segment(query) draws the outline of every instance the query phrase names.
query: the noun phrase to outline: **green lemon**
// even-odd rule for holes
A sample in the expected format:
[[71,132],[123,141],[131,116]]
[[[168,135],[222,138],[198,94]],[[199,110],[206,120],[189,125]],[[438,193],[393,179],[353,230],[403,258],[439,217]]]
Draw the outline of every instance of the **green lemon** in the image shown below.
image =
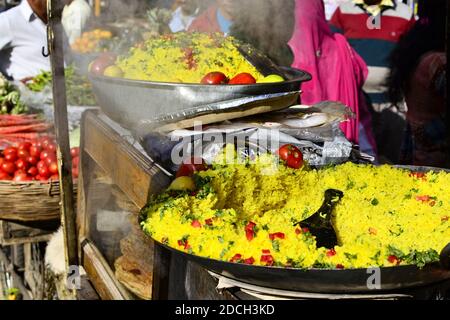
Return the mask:
[[271,83],[282,82],[286,80],[284,78],[280,76],[275,74],[271,74],[258,81],[258,83]]
[[190,177],[186,176],[181,176],[183,177],[176,178],[171,184],[168,189],[168,190],[181,191],[195,191],[196,188],[194,180]]
[[122,78],[124,74],[121,68],[115,65],[112,65],[108,67],[104,70],[104,76],[110,77],[121,78]]

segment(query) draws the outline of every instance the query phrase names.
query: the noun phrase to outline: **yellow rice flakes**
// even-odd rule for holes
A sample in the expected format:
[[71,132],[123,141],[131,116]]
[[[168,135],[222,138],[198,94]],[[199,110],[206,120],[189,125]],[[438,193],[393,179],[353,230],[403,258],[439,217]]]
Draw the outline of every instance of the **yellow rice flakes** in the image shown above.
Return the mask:
[[127,56],[119,58],[117,64],[124,72],[124,78],[139,80],[182,83],[200,83],[203,77],[210,72],[220,71],[230,78],[240,73],[246,72],[251,74],[258,80],[264,77],[240,54],[235,45],[236,41],[233,37],[225,37],[220,34],[186,33],[182,32],[171,35],[162,36],[150,39],[142,46],[132,48]]
[[[238,254],[244,259],[254,258],[256,265],[265,265],[266,261],[260,261],[264,250],[269,250],[277,266],[316,267],[336,267],[355,268],[396,265],[397,261],[389,258],[396,252],[400,252],[406,257],[399,259],[401,264],[413,263],[405,256],[415,253],[433,252],[433,260],[450,240],[450,224],[448,220],[450,213],[450,174],[429,172],[423,179],[411,176],[409,171],[386,166],[379,167],[349,163],[321,170],[294,170],[281,165],[270,175],[262,174],[268,162],[260,159],[254,163],[219,166],[198,175],[201,180],[209,179],[206,195],[183,195],[176,198],[153,204],[148,211],[148,218],[143,224],[144,230],[159,241],[164,241],[172,247],[205,257],[229,261]],[[293,226],[293,222],[305,219],[318,210],[323,202],[324,192],[331,188],[343,191],[345,195],[334,211],[333,223],[338,234],[339,244],[333,253],[323,248],[316,249],[314,238]],[[250,242],[246,236],[245,227],[250,221],[256,224],[255,236]],[[284,233],[284,239],[271,240],[269,234]],[[191,225],[193,220],[198,220],[203,228],[195,228]],[[180,239],[187,239],[188,246],[180,245]],[[213,219],[212,227],[205,224],[206,219]]]

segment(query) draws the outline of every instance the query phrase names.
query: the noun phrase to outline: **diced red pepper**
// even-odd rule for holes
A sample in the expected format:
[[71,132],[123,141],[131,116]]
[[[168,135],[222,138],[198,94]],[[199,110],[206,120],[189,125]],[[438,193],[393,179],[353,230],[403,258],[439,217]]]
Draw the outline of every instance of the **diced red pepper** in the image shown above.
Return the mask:
[[246,225],[245,230],[248,230],[253,231],[256,226],[256,223],[252,222],[250,222]]
[[302,233],[302,230],[298,228],[296,228],[295,231],[296,234],[298,235]]
[[285,239],[285,234],[280,232],[277,233],[269,234],[270,241],[271,239],[272,241],[276,239]]
[[423,195],[425,196],[417,196],[414,198],[418,201],[425,202],[427,202],[431,200],[431,197],[427,195]]
[[345,269],[345,267],[341,264],[337,264],[336,267],[336,269]]
[[421,179],[425,181],[426,181],[426,174],[422,172],[410,172],[409,176],[412,177],[416,178],[417,179]]
[[190,245],[189,245],[187,240],[178,240],[178,244],[179,246],[183,246],[185,250],[187,250],[191,248]]
[[262,252],[264,255],[270,255],[271,253],[271,251],[267,249],[263,249]]
[[242,259],[242,255],[240,254],[235,254],[230,261],[231,262],[235,263],[241,261]]
[[401,262],[400,261],[395,255],[391,255],[388,257],[388,261],[391,263],[396,263],[397,265]]
[[336,255],[337,254],[335,250],[336,249],[332,249],[328,250],[326,254],[328,258],[329,257],[332,257]]
[[252,257],[249,258],[244,260],[244,263],[249,265],[253,265],[255,263],[255,259]]
[[434,200],[432,201],[428,204],[432,207],[434,207],[436,205],[436,201]]
[[255,236],[254,231],[250,230],[246,230],[246,237],[248,241],[252,241],[253,240]]
[[302,228],[303,233],[308,233],[311,231],[307,228]]
[[206,225],[211,226],[213,225],[213,221],[211,217],[210,219],[206,219],[205,222]]
[[376,229],[372,227],[369,228],[369,233],[372,235],[377,235],[377,229]]
[[246,233],[246,237],[248,241],[252,241],[254,239],[255,235],[254,229],[256,226],[257,225],[253,222],[249,222],[246,226],[245,229]]
[[262,255],[260,261],[260,262],[265,263],[266,263],[266,266],[272,266],[274,262],[274,257],[273,259],[272,255]]
[[196,228],[200,228],[202,227],[201,223],[197,220],[193,220],[191,224],[192,227]]
[[449,219],[449,217],[447,216],[443,216],[441,219],[442,222],[447,222]]

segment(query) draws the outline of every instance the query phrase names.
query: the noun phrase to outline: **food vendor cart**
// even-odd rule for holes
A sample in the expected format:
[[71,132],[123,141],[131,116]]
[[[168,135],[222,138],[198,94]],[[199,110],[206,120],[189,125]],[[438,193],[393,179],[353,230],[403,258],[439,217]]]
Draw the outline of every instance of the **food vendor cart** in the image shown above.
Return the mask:
[[[161,192],[173,181],[173,175],[160,164],[152,160],[132,130],[133,126],[139,118],[145,117],[145,108],[133,107],[137,100],[158,101],[160,119],[164,119],[164,113],[170,106],[165,106],[163,100],[152,91],[153,97],[144,95],[156,84],[137,81],[128,81],[91,76],[101,108],[85,112],[82,120],[77,209],[75,213],[70,172],[70,158],[68,154],[65,118],[64,78],[59,68],[62,62],[62,51],[57,45],[61,38],[58,22],[58,1],[51,1],[56,11],[52,23],[55,45],[52,49],[54,76],[62,81],[55,83],[56,105],[60,107],[56,113],[57,130],[61,154],[63,196],[62,201],[63,223],[65,234],[67,266],[83,266],[91,284],[101,299],[249,299],[273,297],[343,299],[406,299],[410,298],[435,299],[445,297],[449,290],[448,271],[435,265],[425,269],[394,267],[387,276],[391,280],[385,290],[366,292],[347,288],[333,289],[333,281],[344,283],[359,278],[353,289],[361,284],[362,275],[366,270],[325,271],[266,268],[256,269],[182,254],[152,240],[143,233],[139,224],[141,209],[145,207],[150,196]],[[171,90],[173,100],[183,93],[187,97],[195,96],[188,87],[172,84],[160,90]],[[309,292],[300,286],[288,288],[293,279],[317,286]],[[132,93],[120,90],[133,87]],[[229,100],[243,98],[238,95]],[[170,110],[171,115],[176,114],[176,110]],[[296,97],[288,103],[294,104]],[[291,92],[284,87],[283,92]],[[208,105],[215,101],[206,101]]]

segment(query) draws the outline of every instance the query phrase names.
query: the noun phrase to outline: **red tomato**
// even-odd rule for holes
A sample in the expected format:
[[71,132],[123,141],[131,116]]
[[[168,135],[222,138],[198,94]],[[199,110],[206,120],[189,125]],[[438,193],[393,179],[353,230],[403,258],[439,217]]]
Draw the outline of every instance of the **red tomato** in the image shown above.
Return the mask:
[[73,178],[78,178],[79,175],[78,168],[73,168],[72,171]]
[[72,166],[76,168],[78,168],[79,162],[79,157],[77,156],[73,158],[72,161]]
[[78,156],[79,156],[79,147],[73,147],[75,148],[71,148],[70,151],[71,156],[74,158]]
[[0,157],[0,167],[1,169],[1,165],[5,162],[5,159],[2,157]]
[[50,172],[47,166],[42,166],[44,167],[38,168],[39,175],[43,178],[48,178],[50,176]]
[[288,167],[292,168],[297,169],[301,168],[303,165],[303,155],[300,150],[296,147],[290,144],[281,147],[277,152],[280,158],[280,159],[284,161]]
[[40,155],[40,160],[45,160],[47,158],[52,156],[53,154],[53,153],[47,150],[45,150],[41,152]]
[[30,167],[27,172],[27,174],[33,177],[37,176],[38,174],[38,169],[35,167]]
[[24,150],[29,151],[29,150],[32,145],[30,142],[23,142],[19,144],[18,147],[19,152],[20,150]]
[[17,155],[17,148],[13,147],[6,147],[8,148],[4,149],[3,154],[5,156],[9,154],[13,154]]
[[18,153],[10,153],[5,155],[5,160],[10,162],[14,162],[18,159],[17,154]]
[[44,149],[47,149],[49,145],[54,143],[54,140],[48,137],[44,137],[41,141],[43,150]]
[[6,161],[2,164],[1,168],[3,171],[9,174],[13,174],[15,172],[16,168],[15,164],[12,162]]
[[21,159],[25,159],[30,156],[29,151],[28,151],[25,149],[19,149],[17,153],[18,158]]
[[7,173],[3,171],[0,171],[0,181],[5,180],[12,180],[11,176]]
[[38,158],[34,156],[30,156],[26,158],[26,161],[30,164],[34,166],[35,165],[38,163]]
[[50,178],[50,180],[57,181],[59,180],[59,175],[57,174],[53,174]]
[[22,173],[15,175],[15,177],[13,179],[14,182],[20,182],[31,181],[31,178],[26,175],[28,174],[24,173]]
[[56,156],[52,156],[54,155],[50,156],[46,158],[43,160],[47,166],[49,166],[53,163],[56,162]]
[[48,168],[51,174],[57,174],[58,172],[58,166],[56,162],[52,162],[49,166]]
[[33,178],[37,181],[38,181],[42,179],[43,178],[39,175],[37,175]]
[[57,144],[51,143],[46,147],[46,151],[47,150],[51,152],[56,153],[57,146],[55,145]]
[[200,228],[202,227],[200,222],[197,220],[193,220],[191,224],[192,227],[196,228]]
[[42,147],[36,145],[32,145],[30,148],[29,152],[31,156],[35,157],[39,157],[42,150]]
[[211,72],[207,74],[206,74],[201,81],[202,84],[213,85],[217,85],[224,84],[228,83],[228,79],[226,75],[221,72]]
[[46,163],[45,162],[41,160],[41,161],[38,162],[36,166],[38,170],[41,168],[46,166]]
[[256,82],[256,80],[251,74],[247,73],[240,73],[230,80],[229,83],[230,85],[245,84],[255,84]]
[[187,176],[192,176],[195,172],[208,170],[208,168],[205,161],[201,158],[192,157],[192,158],[184,160],[178,171],[176,175],[177,179],[178,177]]
[[24,159],[20,159],[15,162],[15,163],[17,170],[22,170],[26,171],[28,169],[29,165]]

